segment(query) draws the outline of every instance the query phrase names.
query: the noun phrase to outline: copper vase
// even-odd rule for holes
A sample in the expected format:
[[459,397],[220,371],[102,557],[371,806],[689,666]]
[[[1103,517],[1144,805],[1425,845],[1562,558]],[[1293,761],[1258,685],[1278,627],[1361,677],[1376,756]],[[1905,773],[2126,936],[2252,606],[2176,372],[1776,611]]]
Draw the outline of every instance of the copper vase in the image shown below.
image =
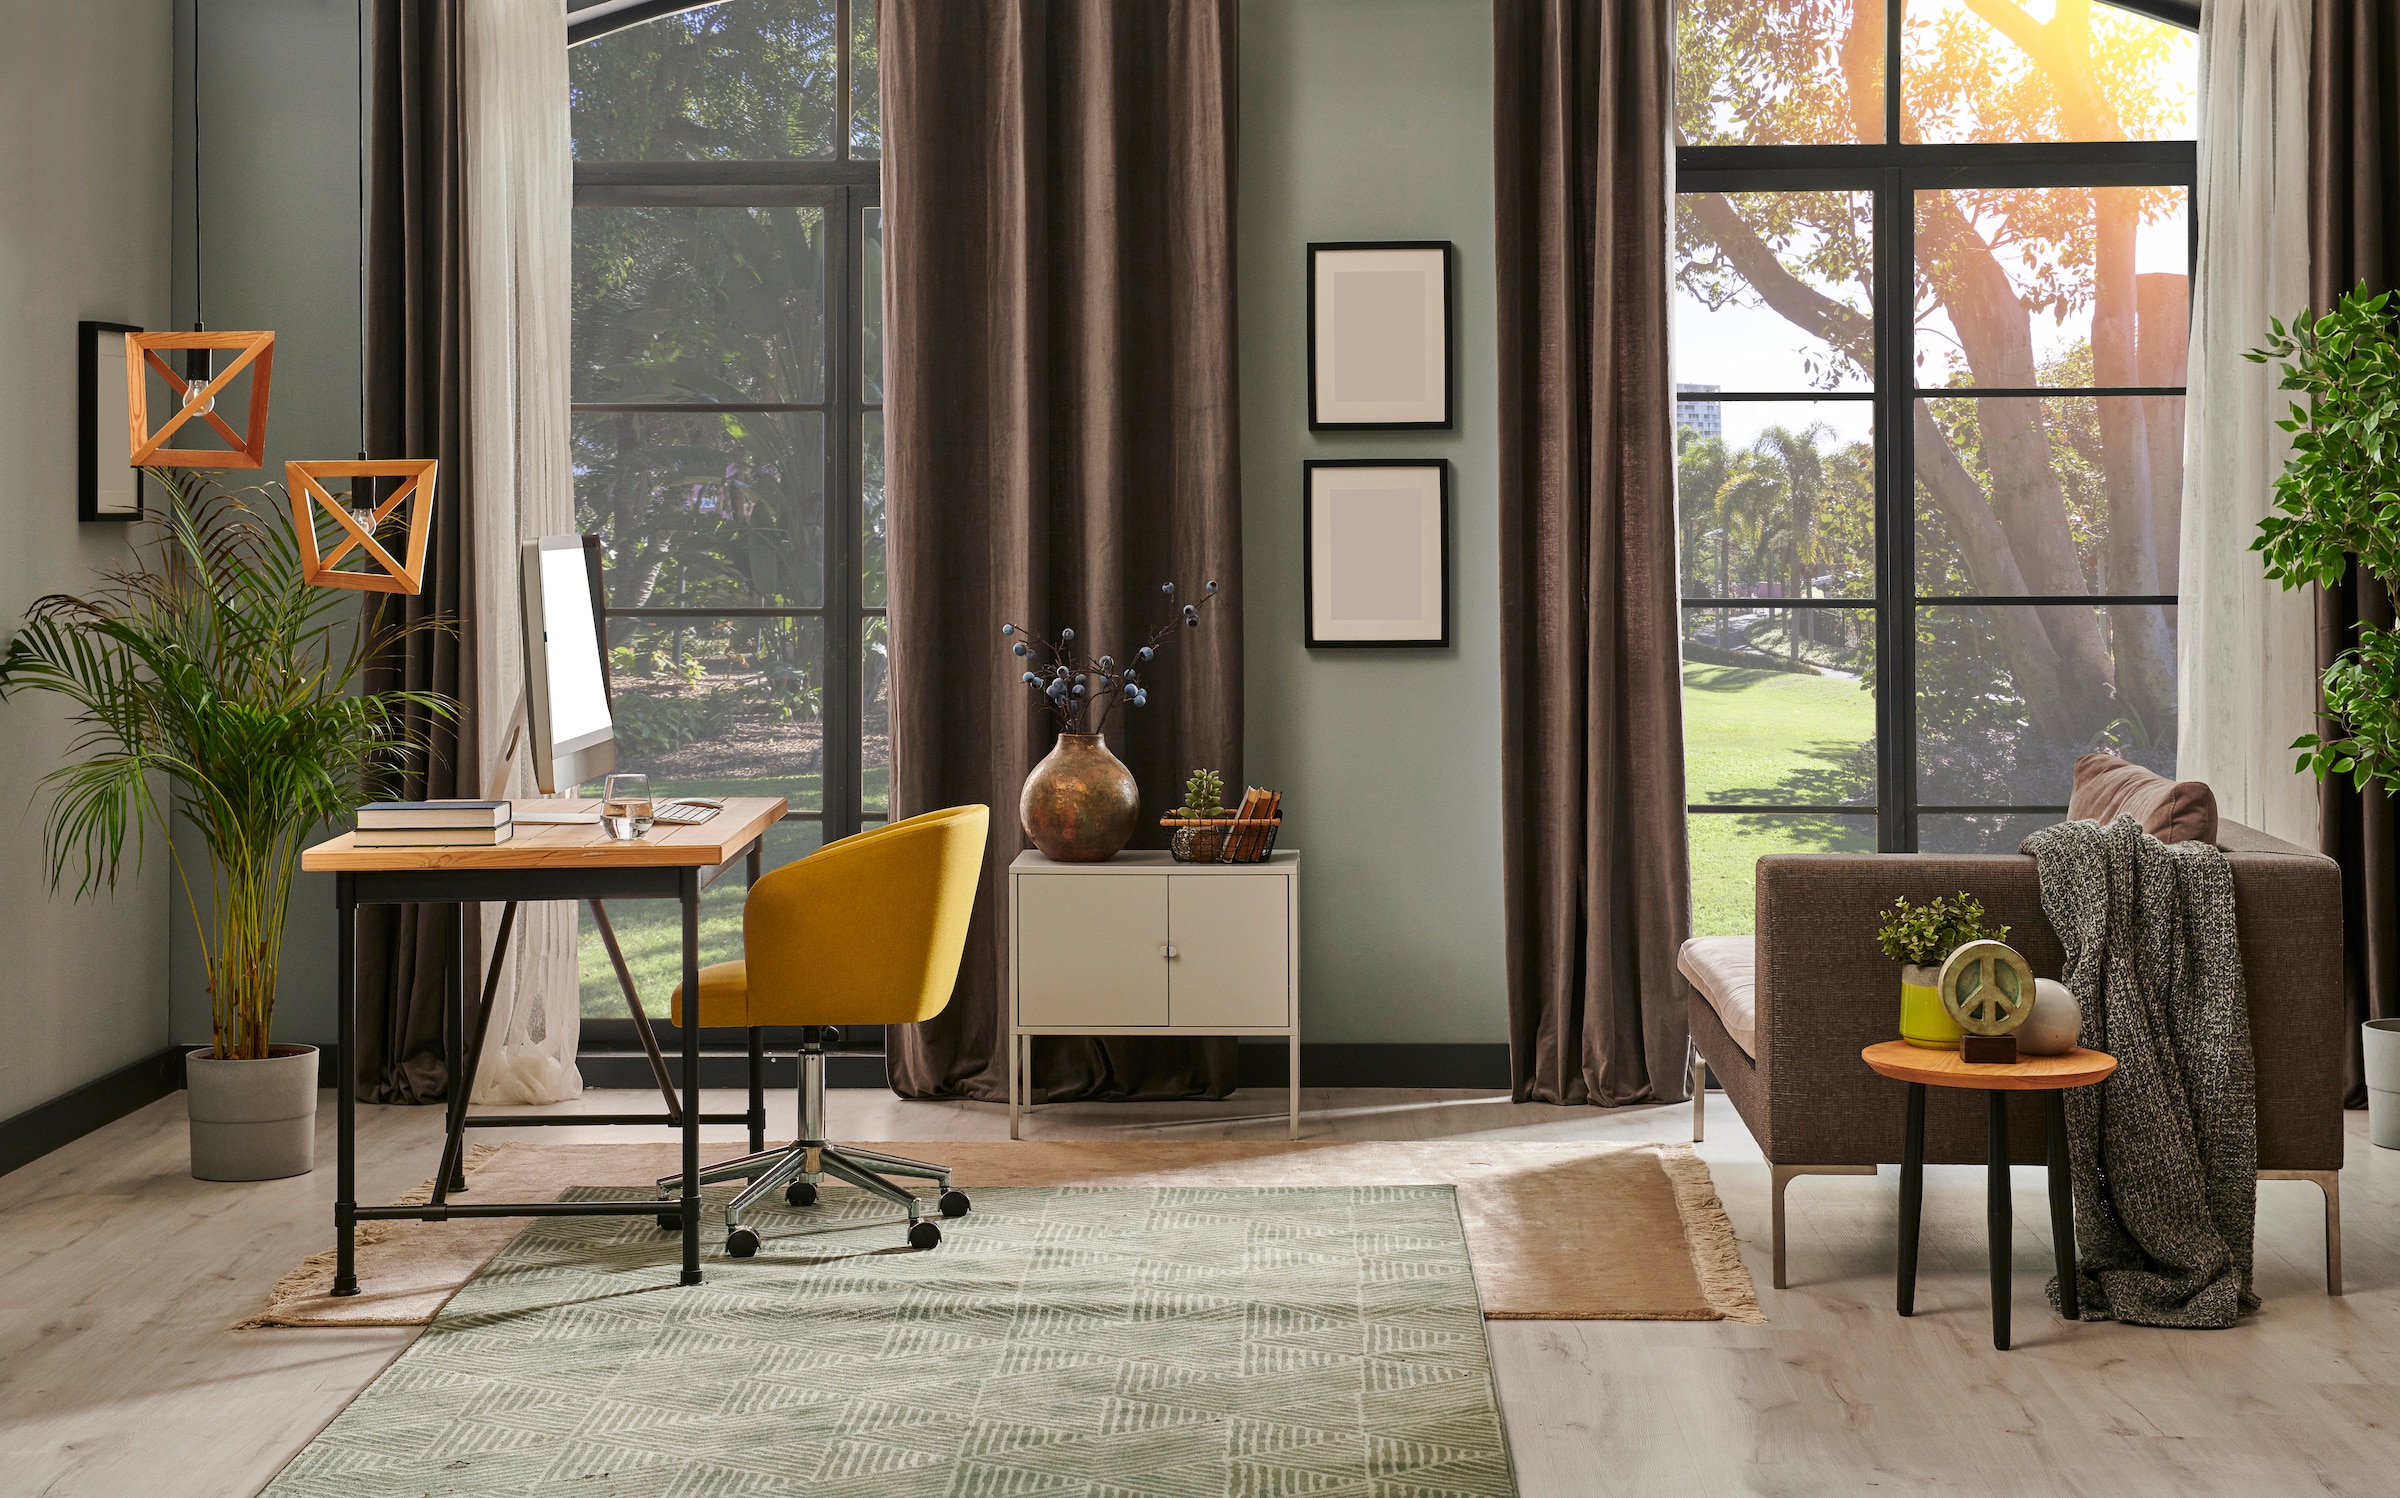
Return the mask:
[[1092,862],[1108,860],[1128,842],[1136,829],[1139,809],[1138,788],[1129,770],[1107,750],[1103,736],[1096,733],[1061,733],[1051,751],[1025,780],[1019,812],[1024,829],[1044,856],[1059,862]]

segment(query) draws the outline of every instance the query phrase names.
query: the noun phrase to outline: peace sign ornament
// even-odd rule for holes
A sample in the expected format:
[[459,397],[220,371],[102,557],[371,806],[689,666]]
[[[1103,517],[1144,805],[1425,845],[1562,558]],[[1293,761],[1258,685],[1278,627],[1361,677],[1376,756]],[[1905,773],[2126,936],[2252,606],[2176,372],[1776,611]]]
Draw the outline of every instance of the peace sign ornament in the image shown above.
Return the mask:
[[1970,1036],[2001,1036],[2010,1034],[2030,1016],[2036,996],[2035,979],[2026,960],[2013,949],[1998,941],[1982,940],[1959,946],[1942,966],[1938,984],[1939,997],[1954,1022]]

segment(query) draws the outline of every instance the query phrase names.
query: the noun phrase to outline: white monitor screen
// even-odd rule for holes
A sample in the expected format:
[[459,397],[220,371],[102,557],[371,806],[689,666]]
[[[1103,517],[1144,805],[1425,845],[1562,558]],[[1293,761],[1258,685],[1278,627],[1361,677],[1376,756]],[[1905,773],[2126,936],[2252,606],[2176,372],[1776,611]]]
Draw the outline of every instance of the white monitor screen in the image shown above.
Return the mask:
[[592,601],[584,555],[580,548],[544,548],[540,554],[544,647],[540,657],[547,663],[550,741],[559,752],[583,746],[580,742],[612,728],[593,617]]

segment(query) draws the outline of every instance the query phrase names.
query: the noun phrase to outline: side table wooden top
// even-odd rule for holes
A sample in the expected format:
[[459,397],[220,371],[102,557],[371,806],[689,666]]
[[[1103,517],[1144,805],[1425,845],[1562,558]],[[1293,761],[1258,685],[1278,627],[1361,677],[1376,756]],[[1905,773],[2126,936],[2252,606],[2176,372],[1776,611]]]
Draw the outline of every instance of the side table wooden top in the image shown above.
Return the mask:
[[2039,1091],[2078,1088],[2103,1081],[2117,1069],[2117,1059],[2108,1053],[2078,1047],[2060,1055],[2028,1056],[2010,1065],[1982,1065],[1965,1063],[1957,1050],[1920,1047],[1903,1040],[1892,1040],[1865,1047],[1860,1054],[1867,1065],[1880,1075],[1904,1082],[1992,1091]]

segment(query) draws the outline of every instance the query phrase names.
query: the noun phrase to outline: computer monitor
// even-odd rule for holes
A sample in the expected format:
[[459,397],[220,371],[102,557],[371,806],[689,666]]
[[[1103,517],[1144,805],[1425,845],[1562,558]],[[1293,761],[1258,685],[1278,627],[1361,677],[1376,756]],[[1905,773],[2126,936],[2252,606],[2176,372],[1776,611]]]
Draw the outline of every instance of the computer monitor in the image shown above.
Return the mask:
[[614,734],[601,650],[599,613],[581,536],[565,535],[526,541],[522,548],[522,586],[528,740],[535,784],[543,795],[556,795],[610,772],[615,767]]

